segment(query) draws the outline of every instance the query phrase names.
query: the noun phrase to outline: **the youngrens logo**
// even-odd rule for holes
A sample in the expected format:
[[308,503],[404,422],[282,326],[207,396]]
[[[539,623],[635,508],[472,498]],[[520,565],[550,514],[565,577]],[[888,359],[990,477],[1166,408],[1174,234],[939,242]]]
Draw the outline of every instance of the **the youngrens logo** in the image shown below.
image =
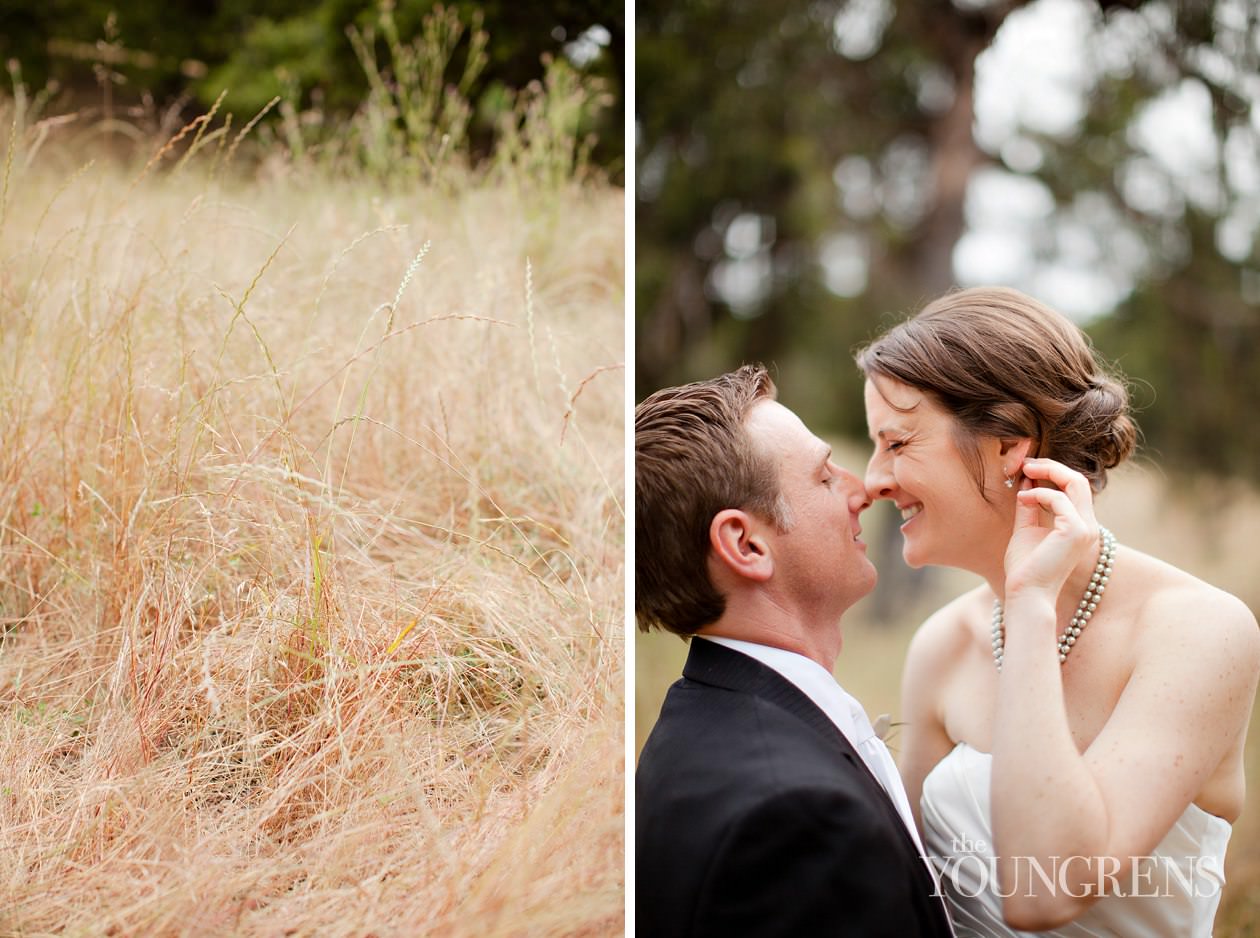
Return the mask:
[[1163,898],[1175,896],[1214,897],[1221,891],[1224,879],[1219,859],[1213,856],[1172,857],[1163,855],[1131,857],[1126,871],[1122,875],[1120,858],[1076,856],[1042,858],[1011,856],[1013,878],[999,877],[997,860],[984,840],[956,836],[952,841],[952,856],[931,858],[940,876],[938,881],[954,893],[973,900],[984,893],[1007,899],[1016,895],[1061,894],[1077,898],[1099,895]]

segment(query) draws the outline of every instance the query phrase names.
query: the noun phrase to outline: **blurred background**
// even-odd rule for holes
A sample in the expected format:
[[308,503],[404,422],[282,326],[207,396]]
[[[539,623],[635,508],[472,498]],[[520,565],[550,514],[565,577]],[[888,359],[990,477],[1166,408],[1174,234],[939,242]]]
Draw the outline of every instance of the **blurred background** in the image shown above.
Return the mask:
[[447,115],[450,148],[465,145],[474,157],[488,157],[501,134],[501,127],[530,86],[570,79],[600,86],[604,96],[580,113],[582,138],[590,144],[590,160],[619,184],[624,176],[624,113],[622,99],[625,47],[623,3],[606,0],[554,0],[526,5],[509,0],[437,2],[430,0],[216,0],[210,3],[169,3],[164,0],[8,0],[0,6],[0,57],[31,116],[72,114],[73,121],[100,129],[98,144],[134,137],[145,129],[143,122],[192,116],[218,105],[218,111],[250,117],[279,97],[257,135],[278,135],[289,148],[319,146],[346,130],[347,120],[384,86],[408,80],[392,53],[422,36],[426,49],[444,50],[449,60],[420,62],[416,87],[432,73],[471,105],[467,113]]
[[[1112,478],[1099,514],[1123,541],[1174,563],[1260,607],[1250,543],[1260,517],[1260,258],[1255,245],[1260,211],[1260,9],[1250,0],[1082,0],[894,2],[890,0],[817,0],[779,4],[641,0],[636,5],[636,343],[635,400],[661,387],[711,376],[753,359],[770,364],[784,403],[833,444],[850,469],[865,466],[865,426],[853,349],[954,285],[1007,284],[1026,291],[1074,318],[1128,378],[1143,437],[1139,458]],[[926,613],[974,582],[959,573],[904,568],[894,514],[878,506],[863,516],[881,584],[846,620],[846,644],[837,673],[874,713],[896,713],[900,665],[908,638]],[[1218,934],[1260,934],[1260,808],[1252,804],[1236,828]],[[636,737],[640,747],[687,650],[677,638],[639,635],[636,652]],[[1260,779],[1260,731],[1252,730],[1250,777]]]

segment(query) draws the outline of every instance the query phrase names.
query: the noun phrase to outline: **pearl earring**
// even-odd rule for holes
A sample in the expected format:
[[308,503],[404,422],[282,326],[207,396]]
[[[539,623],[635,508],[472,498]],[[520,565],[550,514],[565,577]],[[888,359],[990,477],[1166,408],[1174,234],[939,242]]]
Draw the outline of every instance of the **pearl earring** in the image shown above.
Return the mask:
[[1005,477],[1004,485],[1009,489],[1014,487],[1013,479],[1009,476]]

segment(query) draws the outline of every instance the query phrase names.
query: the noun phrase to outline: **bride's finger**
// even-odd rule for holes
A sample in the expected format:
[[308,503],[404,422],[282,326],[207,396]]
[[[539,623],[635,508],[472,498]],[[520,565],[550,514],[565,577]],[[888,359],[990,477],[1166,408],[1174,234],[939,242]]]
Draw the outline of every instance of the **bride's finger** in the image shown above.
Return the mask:
[[1024,461],[1022,468],[1024,475],[1034,480],[1045,480],[1051,482],[1068,495],[1081,514],[1088,519],[1093,519],[1093,492],[1088,480],[1079,472],[1057,461],[1043,458],[1029,458]]
[[[1036,491],[1038,489],[1030,478],[1025,478],[1020,481],[1020,486],[1016,494],[1014,526],[1016,530],[1040,526],[1041,516],[1041,508],[1036,498],[1026,498],[1020,497],[1026,492]],[[1044,491],[1052,491],[1048,489]]]
[[1066,493],[1056,489],[1041,487],[1022,489],[1017,495],[1017,525],[1036,525],[1039,510],[1045,510],[1053,516],[1054,528],[1074,538],[1087,539],[1091,536],[1094,525],[1092,514],[1083,515],[1075,501]]

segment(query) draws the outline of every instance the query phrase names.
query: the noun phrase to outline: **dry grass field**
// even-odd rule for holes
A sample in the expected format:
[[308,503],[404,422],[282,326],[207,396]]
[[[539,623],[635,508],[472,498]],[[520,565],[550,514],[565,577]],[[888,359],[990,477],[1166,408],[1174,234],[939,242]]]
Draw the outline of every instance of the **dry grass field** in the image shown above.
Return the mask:
[[[1193,485],[1167,480],[1149,460],[1117,471],[1099,503],[1099,515],[1124,543],[1167,560],[1244,599],[1253,611],[1260,610],[1260,581],[1256,576],[1254,533],[1260,529],[1260,493],[1245,486],[1208,482]],[[888,626],[873,621],[874,595],[856,605],[846,620],[845,645],[835,672],[842,684],[859,698],[872,716],[887,713],[898,719],[901,667],[914,627],[938,604],[979,582],[972,576],[955,571],[933,570],[926,589],[904,619]],[[1216,923],[1215,938],[1241,938],[1260,934],[1260,795],[1260,705],[1253,712],[1247,752],[1251,796],[1233,832],[1227,858],[1227,884]],[[687,647],[673,636],[640,634],[635,641],[635,752],[640,749],[656,717],[666,689],[679,674]],[[900,538],[895,529],[899,521],[885,502],[864,515],[865,539],[872,542],[872,557],[881,554],[873,539]],[[836,443],[837,461],[852,468],[864,466],[868,453],[850,445]],[[895,727],[888,743],[896,753]]]
[[183,164],[176,150],[144,169],[160,141],[142,141],[136,160],[88,159],[98,141],[89,130],[60,145],[57,124],[21,128],[0,100],[0,515],[0,936],[164,936],[613,935],[623,930],[624,202],[622,190],[596,182],[533,184],[526,173],[395,188],[274,156],[239,172],[220,141]]

